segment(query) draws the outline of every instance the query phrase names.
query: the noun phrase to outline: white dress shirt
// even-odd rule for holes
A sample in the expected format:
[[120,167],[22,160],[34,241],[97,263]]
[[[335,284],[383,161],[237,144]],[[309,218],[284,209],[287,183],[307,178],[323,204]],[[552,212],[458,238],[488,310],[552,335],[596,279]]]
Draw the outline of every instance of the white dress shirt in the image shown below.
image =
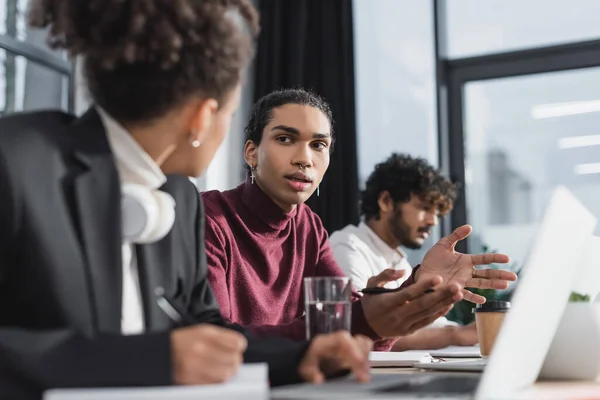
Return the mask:
[[[103,110],[98,109],[107,134],[108,141],[114,156],[121,184],[128,183],[140,184],[151,189],[158,189],[166,182],[166,178],[160,168],[123,127]],[[121,333],[125,335],[142,334],[145,330],[143,307],[138,273],[138,269],[135,248],[133,244],[126,242],[122,242],[122,263],[123,271],[122,292]]]
[[[344,273],[349,276],[355,289],[360,290],[366,287],[368,279],[381,273],[386,269],[402,270],[406,271],[404,276],[396,281],[388,282],[384,287],[389,288],[397,288],[410,276],[412,269],[403,250],[399,248],[392,248],[386,243],[365,223],[361,222],[358,226],[349,225],[342,229],[333,233],[330,237],[330,243],[336,261]],[[455,325],[444,317],[435,321],[433,325]]]
[[398,288],[410,275],[412,268],[408,262],[405,253],[399,248],[394,249],[387,245],[366,223],[362,222],[357,226],[349,225],[342,229],[333,233],[330,238],[330,242],[336,261],[346,275],[350,277],[355,290],[360,290],[366,287],[368,279],[381,273],[386,269],[405,270],[405,275],[397,281],[388,282],[384,287],[389,288]]

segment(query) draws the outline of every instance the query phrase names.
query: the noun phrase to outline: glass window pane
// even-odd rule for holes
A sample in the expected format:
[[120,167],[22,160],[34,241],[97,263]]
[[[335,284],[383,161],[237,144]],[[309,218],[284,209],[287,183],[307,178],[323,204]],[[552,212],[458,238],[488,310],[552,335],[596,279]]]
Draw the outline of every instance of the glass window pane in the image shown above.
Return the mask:
[[[471,252],[480,252],[484,245],[507,253],[518,263],[523,261],[552,190],[558,185],[564,185],[575,194],[578,199],[600,218],[600,68],[586,69],[467,83],[465,87],[465,160],[468,221],[475,227],[469,243]],[[595,234],[600,235],[600,226]]]
[[0,0],[0,34],[8,35],[22,40],[26,40],[27,34],[27,12],[28,0]]
[[29,0],[0,0],[0,35],[6,35],[37,46],[58,55],[64,59],[68,59],[65,51],[57,51],[49,48],[46,41],[47,37],[47,30],[34,29],[27,25],[27,20],[28,6]]
[[596,0],[551,1],[543,0],[446,0],[447,31],[448,37],[448,57],[457,58],[560,44],[600,38],[600,25],[597,20],[600,13],[600,2]]
[[386,158],[393,152],[406,152],[427,158],[437,165],[437,147],[435,89],[435,61],[433,37],[433,8],[431,2],[419,0],[354,0],[355,54],[359,177],[362,184],[376,164]]
[[[435,74],[435,61],[433,31],[433,2],[420,0],[354,0],[354,22],[357,137],[359,179],[361,188],[376,165],[390,156],[392,152],[403,152],[428,159],[433,165],[437,165],[438,154],[437,146]],[[419,263],[422,258],[422,252],[412,251],[408,253],[411,262]],[[429,242],[439,235],[436,229]],[[428,248],[430,242],[423,247]]]
[[17,111],[26,111],[40,109],[59,109],[68,110],[68,76],[55,71],[30,61],[25,58],[0,49],[0,115]]

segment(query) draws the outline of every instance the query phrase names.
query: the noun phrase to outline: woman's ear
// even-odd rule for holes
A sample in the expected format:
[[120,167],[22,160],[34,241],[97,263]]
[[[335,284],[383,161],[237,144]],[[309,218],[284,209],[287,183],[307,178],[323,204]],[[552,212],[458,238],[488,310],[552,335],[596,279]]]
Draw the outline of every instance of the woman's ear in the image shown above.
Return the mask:
[[195,112],[192,119],[190,130],[190,141],[194,147],[198,147],[208,136],[210,134],[214,116],[218,109],[219,105],[216,99],[211,98],[203,100],[197,104]]
[[247,165],[252,168],[257,166],[258,162],[258,146],[251,140],[247,140],[245,144],[244,150],[244,154],[245,160]]

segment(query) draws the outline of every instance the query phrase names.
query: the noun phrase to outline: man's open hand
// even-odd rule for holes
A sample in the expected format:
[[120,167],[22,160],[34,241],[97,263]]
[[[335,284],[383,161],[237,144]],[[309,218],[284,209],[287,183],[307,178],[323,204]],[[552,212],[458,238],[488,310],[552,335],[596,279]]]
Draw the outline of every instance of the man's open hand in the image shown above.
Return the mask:
[[[489,269],[476,269],[475,266],[509,262],[509,256],[502,254],[481,254],[475,255],[458,253],[455,249],[457,242],[466,238],[472,231],[471,225],[463,225],[455,230],[449,235],[439,240],[426,254],[420,267],[417,271],[415,277],[417,281],[430,279],[437,276],[441,276],[447,284],[457,284],[464,288],[495,289],[502,290],[508,288],[509,282],[517,279],[516,274],[508,271]],[[476,303],[485,304],[485,297],[473,293],[463,288],[464,299]]]

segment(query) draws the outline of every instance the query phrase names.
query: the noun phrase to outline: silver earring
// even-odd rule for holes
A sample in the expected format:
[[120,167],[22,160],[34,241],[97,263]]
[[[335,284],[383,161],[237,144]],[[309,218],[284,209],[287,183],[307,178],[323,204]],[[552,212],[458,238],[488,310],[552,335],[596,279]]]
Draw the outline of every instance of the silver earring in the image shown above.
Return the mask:
[[319,187],[318,185],[317,189],[316,193],[317,191],[317,195],[319,198],[320,194],[320,185]]
[[251,169],[251,180],[252,184],[254,184],[255,174],[256,167],[254,166],[252,166]]

